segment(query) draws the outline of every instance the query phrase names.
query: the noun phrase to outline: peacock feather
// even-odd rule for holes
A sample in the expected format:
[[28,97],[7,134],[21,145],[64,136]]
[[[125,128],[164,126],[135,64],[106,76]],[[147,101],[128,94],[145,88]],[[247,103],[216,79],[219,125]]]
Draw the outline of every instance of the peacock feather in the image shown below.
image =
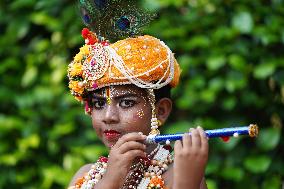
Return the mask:
[[81,16],[86,26],[89,28],[99,36],[107,38],[109,40],[116,40],[122,38],[138,35],[142,32],[142,27],[150,23],[150,22],[154,17],[155,15],[139,8],[137,0],[79,0],[79,5]]

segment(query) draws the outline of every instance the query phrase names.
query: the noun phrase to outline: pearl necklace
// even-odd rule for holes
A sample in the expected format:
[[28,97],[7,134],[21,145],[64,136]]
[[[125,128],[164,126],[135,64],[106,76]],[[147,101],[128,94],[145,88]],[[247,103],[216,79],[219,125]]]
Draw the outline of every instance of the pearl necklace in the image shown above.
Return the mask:
[[[121,189],[152,189],[156,188],[164,189],[164,182],[161,176],[168,168],[168,164],[172,164],[173,160],[172,156],[169,150],[165,146],[159,145],[145,158],[139,158],[138,163],[131,166],[130,171]],[[75,185],[67,189],[93,189],[94,187],[99,181],[103,176],[106,171],[108,158],[104,157],[100,157],[96,163],[92,165],[90,170],[88,172],[84,177],[78,179]]]

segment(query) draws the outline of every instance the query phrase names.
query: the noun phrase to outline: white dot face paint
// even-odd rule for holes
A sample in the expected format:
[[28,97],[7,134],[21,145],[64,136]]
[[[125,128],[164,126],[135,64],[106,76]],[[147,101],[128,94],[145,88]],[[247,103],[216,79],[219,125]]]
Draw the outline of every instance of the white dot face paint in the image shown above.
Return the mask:
[[144,113],[142,109],[140,110],[139,111],[138,109],[137,116],[142,119],[145,114]]

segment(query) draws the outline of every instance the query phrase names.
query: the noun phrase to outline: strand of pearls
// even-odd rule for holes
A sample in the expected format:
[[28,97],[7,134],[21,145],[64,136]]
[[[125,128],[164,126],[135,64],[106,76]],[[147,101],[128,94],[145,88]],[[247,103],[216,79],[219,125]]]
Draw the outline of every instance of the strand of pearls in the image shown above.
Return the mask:
[[[145,81],[132,74],[132,70],[126,66],[122,58],[116,52],[112,47],[108,46],[104,47],[109,50],[109,55],[111,63],[109,64],[112,64],[132,83],[141,88],[147,88],[158,89],[168,84],[172,79],[174,75],[174,58],[172,53],[170,49],[162,42],[161,43],[167,50],[167,59],[169,62],[168,66],[164,74],[156,83],[148,82]],[[152,70],[148,70],[145,74],[149,74]],[[168,77],[166,79],[166,77],[168,73]]]

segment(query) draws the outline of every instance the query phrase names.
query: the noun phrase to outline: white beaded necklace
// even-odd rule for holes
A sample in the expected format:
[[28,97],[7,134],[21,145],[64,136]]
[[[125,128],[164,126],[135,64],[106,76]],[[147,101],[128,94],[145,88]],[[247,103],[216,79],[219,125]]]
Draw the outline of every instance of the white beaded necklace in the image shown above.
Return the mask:
[[[122,189],[130,188],[133,189],[145,189],[149,188],[149,185],[152,177],[159,177],[167,170],[168,166],[168,164],[172,163],[173,161],[172,157],[169,151],[165,149],[162,145],[159,145],[147,156],[150,157],[154,155],[154,157],[151,161],[151,163],[148,167],[146,171],[141,176],[137,175],[140,178],[142,178],[138,183],[136,182],[137,185],[123,185]],[[83,179],[83,183],[80,185],[76,185],[72,187],[69,188],[72,189],[93,189],[94,187],[99,181],[103,176],[106,171],[107,165],[107,158],[101,157],[96,163],[92,165],[90,170],[88,172]],[[135,169],[134,165],[131,169]],[[131,171],[128,175],[132,175]]]

